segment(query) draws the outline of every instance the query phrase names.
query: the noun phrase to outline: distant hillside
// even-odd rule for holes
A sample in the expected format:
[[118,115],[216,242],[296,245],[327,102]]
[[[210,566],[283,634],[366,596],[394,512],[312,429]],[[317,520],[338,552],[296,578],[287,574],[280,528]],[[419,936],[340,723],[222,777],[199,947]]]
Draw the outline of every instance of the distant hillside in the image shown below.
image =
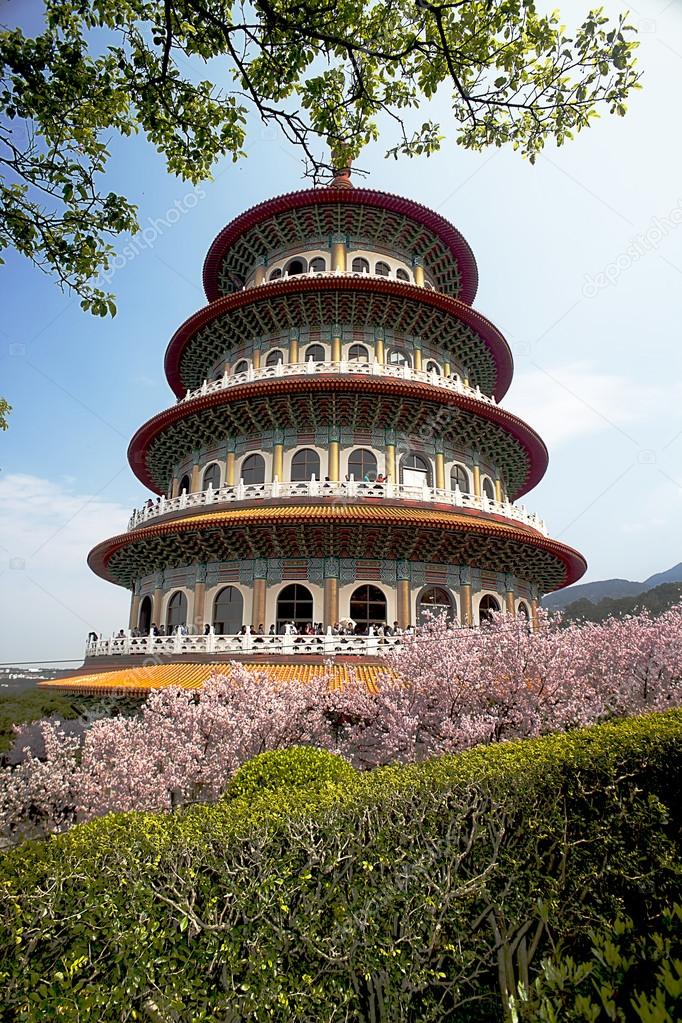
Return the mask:
[[609,617],[623,617],[646,609],[655,617],[667,610],[682,599],[682,582],[673,582],[660,585],[636,595],[618,598],[606,597],[596,603],[584,598],[570,603],[563,611],[565,621],[582,620],[596,622],[600,622]]
[[542,605],[549,610],[559,610],[578,600],[585,600],[595,604],[606,598],[617,598],[632,597],[666,583],[682,582],[682,562],[667,570],[651,576],[643,582],[639,582],[622,579],[610,579],[575,585],[543,597]]

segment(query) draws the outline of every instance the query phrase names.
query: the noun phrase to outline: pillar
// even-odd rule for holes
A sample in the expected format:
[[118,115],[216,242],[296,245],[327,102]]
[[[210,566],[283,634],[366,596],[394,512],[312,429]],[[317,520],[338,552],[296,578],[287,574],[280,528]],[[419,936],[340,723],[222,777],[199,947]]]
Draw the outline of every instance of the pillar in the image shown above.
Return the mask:
[[170,493],[169,497],[173,498],[177,497],[179,492],[179,479],[174,476],[171,482]]
[[291,330],[289,338],[289,364],[298,363],[299,359],[299,335],[298,331]]
[[417,286],[424,287],[424,270],[423,263],[420,257],[414,257],[412,261],[414,278],[414,281]]
[[325,630],[339,621],[339,601],[338,578],[326,578],[324,581],[324,595],[323,624]]
[[256,268],[254,280],[254,285],[256,286],[261,285],[265,283],[266,271],[264,264],[259,264]]
[[272,481],[278,480],[283,482],[283,456],[284,446],[282,442],[276,442],[273,446]]
[[539,624],[539,619],[538,615],[539,607],[539,602],[537,598],[533,598],[530,602],[531,616],[531,620],[533,631],[537,631]]
[[495,498],[498,503],[503,503],[502,489],[502,485],[501,480],[498,473],[496,473],[494,484],[495,490]]
[[254,347],[252,355],[252,362],[254,370],[259,370],[261,363],[261,351],[259,347]]
[[226,461],[225,482],[227,486],[233,486],[235,483],[235,466],[236,456],[234,451],[228,451],[226,455]]
[[191,493],[197,493],[200,488],[200,466],[196,461],[192,467],[191,475],[190,490]]
[[398,481],[396,474],[395,455],[395,444],[387,444],[385,457],[386,461],[386,476],[389,483],[397,483]]
[[195,634],[199,635],[203,634],[205,610],[205,582],[201,581],[196,581],[194,591],[194,598],[193,617]]
[[513,589],[507,589],[505,595],[506,613],[512,617],[516,616],[515,615],[515,595]]
[[461,614],[461,621],[462,625],[471,627],[473,624],[472,592],[472,587],[470,581],[461,582],[459,591]]
[[480,498],[481,494],[481,480],[480,467],[476,462],[473,466],[473,486],[474,496]]
[[266,580],[263,578],[255,578],[253,584],[252,622],[251,623],[256,631],[262,623],[265,628],[266,606]]
[[385,355],[384,338],[383,333],[377,333],[375,336],[375,361],[380,364],[384,364],[385,360]]
[[464,387],[469,387],[469,376],[468,369],[464,367],[463,372],[462,380]]
[[347,243],[345,235],[336,234],[331,236],[331,269],[335,271],[337,270],[343,272],[347,271]]
[[451,377],[451,364],[449,360],[445,360],[443,364],[443,373],[445,377]]
[[141,602],[141,596],[137,593],[133,593],[131,603],[129,619],[129,629],[133,629],[137,627],[138,623],[140,602]]
[[406,579],[400,579],[397,583],[397,618],[400,628],[405,629],[411,624],[410,619],[410,582]]
[[415,371],[422,371],[422,355],[421,342],[415,340],[414,345],[414,367]]
[[340,325],[333,325],[331,333],[331,360],[334,364],[338,364],[341,360],[342,352],[342,329]]
[[330,440],[328,448],[328,474],[330,481],[338,481],[340,476],[340,444],[338,440]]
[[161,587],[156,587],[153,592],[152,603],[151,623],[158,625],[162,624],[161,616],[162,614],[162,605],[163,591]]
[[444,452],[436,452],[435,457],[435,477],[436,489],[443,490],[445,489],[445,475]]

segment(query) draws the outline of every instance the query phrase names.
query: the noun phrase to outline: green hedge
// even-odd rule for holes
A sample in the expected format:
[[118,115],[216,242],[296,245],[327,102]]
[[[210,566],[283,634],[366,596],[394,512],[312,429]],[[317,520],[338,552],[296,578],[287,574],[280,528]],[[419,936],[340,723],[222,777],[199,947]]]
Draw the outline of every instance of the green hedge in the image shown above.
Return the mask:
[[257,755],[240,767],[228,786],[226,793],[227,799],[249,799],[283,787],[322,790],[330,786],[347,786],[353,782],[355,771],[343,758],[313,747],[295,746],[285,750],[271,751]]
[[300,1023],[497,1021],[518,980],[531,983],[551,948],[589,955],[589,934],[622,913],[653,929],[663,908],[679,892],[681,839],[682,713],[673,712],[536,740],[486,747],[422,764],[350,775],[343,784],[265,789],[262,795],[187,809],[174,815],[130,814],[106,817],[48,841],[25,843],[0,860],[0,1012],[4,1021],[77,1020],[81,1023],[138,1020],[190,1023],[248,1020]]

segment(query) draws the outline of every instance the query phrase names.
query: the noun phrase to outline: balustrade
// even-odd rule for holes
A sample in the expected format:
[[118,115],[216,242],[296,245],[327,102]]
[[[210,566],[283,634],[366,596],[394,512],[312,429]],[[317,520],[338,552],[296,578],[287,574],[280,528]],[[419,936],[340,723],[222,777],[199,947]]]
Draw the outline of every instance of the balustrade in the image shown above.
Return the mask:
[[157,657],[200,654],[223,655],[227,658],[235,654],[290,656],[315,655],[330,657],[341,655],[382,656],[401,643],[401,636],[315,635],[219,635],[212,632],[206,635],[134,636],[129,631],[121,636],[87,642],[85,654],[86,658],[103,656],[114,657],[132,656]]
[[466,508],[500,516],[529,526],[547,536],[547,531],[544,521],[524,506],[505,501],[500,502],[460,491],[401,484],[369,482],[352,480],[339,482],[319,481],[314,478],[308,481],[244,484],[241,480],[237,485],[212,488],[196,493],[184,493],[174,498],[162,497],[134,511],[128,525],[131,530],[167,514],[200,507],[204,508],[250,501],[274,500],[279,501],[312,497],[333,498],[339,501],[373,500],[378,501],[386,499],[445,505],[455,508]]

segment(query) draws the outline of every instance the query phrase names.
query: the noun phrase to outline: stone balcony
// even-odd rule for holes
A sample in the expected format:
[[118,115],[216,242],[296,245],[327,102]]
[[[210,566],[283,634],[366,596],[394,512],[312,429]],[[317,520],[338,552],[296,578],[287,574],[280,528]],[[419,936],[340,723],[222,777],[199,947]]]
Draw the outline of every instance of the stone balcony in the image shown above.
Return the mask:
[[212,488],[195,493],[184,493],[174,498],[161,497],[134,511],[128,523],[129,531],[154,521],[165,515],[193,509],[214,509],[239,503],[269,501],[281,503],[289,500],[319,498],[341,503],[390,500],[407,501],[423,504],[445,505],[454,509],[468,509],[498,516],[531,527],[547,537],[548,531],[543,520],[523,505],[494,501],[484,495],[478,496],[460,491],[402,484],[349,481],[335,482],[312,480],[299,482],[277,482],[245,485],[241,480],[237,485]]
[[321,635],[218,635],[211,632],[207,635],[134,636],[128,631],[122,636],[96,640],[86,643],[85,658],[112,657],[170,658],[188,655],[216,655],[221,659],[244,655],[255,657],[266,656],[286,657],[312,656],[330,657],[353,655],[365,657],[382,657],[401,643],[401,636]]
[[434,371],[417,370],[406,364],[402,365],[385,364],[380,362],[346,361],[333,362],[329,361],[320,362],[310,361],[301,363],[278,363],[273,366],[262,366],[256,369],[250,365],[248,370],[234,374],[226,373],[217,380],[204,382],[198,389],[190,390],[178,402],[186,402],[203,396],[222,392],[250,382],[304,375],[335,375],[384,377],[426,383],[443,390],[467,396],[488,405],[497,406],[496,399],[482,392],[480,387],[472,387],[465,383],[459,375],[445,376]]

